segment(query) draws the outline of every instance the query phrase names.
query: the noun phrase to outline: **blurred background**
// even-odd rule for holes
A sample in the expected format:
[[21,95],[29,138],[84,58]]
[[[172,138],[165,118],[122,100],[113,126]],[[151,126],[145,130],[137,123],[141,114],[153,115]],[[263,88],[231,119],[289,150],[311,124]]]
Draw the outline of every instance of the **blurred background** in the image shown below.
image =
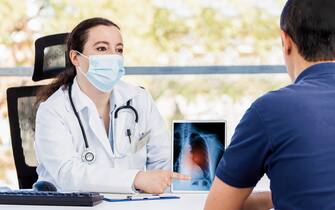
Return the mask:
[[[279,34],[279,16],[286,0],[129,0],[7,0],[0,0],[0,71],[14,71],[22,67],[33,67],[34,61],[34,43],[37,38],[47,35],[66,32],[70,32],[74,26],[84,19],[97,16],[107,18],[117,23],[121,28],[125,46],[124,53],[126,66],[191,66],[264,65],[283,65],[281,46]],[[289,77],[283,73],[281,74],[233,74],[203,75],[125,76],[124,80],[143,86],[151,92],[161,113],[165,118],[167,127],[170,128],[172,120],[190,119],[227,120],[228,124],[228,144],[237,124],[245,111],[255,99],[269,91],[277,89],[290,83]],[[13,86],[20,86],[34,84],[29,76],[17,76],[0,76],[0,186],[4,185],[14,188],[18,187],[11,147],[6,98],[6,88]],[[51,81],[42,81],[43,85]]]

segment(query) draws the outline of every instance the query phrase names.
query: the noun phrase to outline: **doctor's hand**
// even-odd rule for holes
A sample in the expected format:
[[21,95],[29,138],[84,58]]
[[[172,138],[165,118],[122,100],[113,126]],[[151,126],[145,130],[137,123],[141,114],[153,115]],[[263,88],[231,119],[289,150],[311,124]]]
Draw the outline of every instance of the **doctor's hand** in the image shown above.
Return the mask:
[[147,172],[142,171],[138,172],[135,178],[134,185],[135,189],[141,190],[147,193],[155,194],[159,194],[163,193],[165,189],[171,185],[173,179],[184,180],[189,180],[192,178],[190,177],[179,173],[161,170],[153,170],[151,171],[145,171]]

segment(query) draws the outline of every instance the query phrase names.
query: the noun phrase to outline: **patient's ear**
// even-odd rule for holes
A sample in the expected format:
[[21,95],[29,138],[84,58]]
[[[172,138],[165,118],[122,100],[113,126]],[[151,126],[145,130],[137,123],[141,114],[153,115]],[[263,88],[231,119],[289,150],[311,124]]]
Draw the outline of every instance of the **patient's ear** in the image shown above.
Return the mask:
[[282,30],[281,30],[280,34],[282,43],[283,51],[284,55],[290,55],[292,51],[293,43],[292,39],[287,33]]

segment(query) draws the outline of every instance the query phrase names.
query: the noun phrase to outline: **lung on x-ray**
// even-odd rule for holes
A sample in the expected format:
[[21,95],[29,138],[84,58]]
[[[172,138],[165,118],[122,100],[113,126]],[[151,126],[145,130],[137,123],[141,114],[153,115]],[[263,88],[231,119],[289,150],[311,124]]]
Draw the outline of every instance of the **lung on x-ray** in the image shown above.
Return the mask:
[[216,168],[223,154],[225,145],[226,135],[226,123],[222,121],[177,121],[173,123],[173,171],[188,175],[193,178],[189,181],[183,181],[173,180],[173,191],[208,191],[210,188],[215,175]]

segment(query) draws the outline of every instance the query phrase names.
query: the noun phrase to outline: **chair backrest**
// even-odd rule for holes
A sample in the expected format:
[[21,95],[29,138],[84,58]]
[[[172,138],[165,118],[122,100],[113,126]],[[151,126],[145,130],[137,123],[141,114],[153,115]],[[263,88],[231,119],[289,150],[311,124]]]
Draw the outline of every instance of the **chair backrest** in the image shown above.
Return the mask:
[[58,74],[65,69],[68,64],[66,58],[66,42],[68,33],[62,33],[60,34],[56,34],[42,37],[36,40],[35,45],[35,59],[33,76],[32,77],[33,81],[38,81],[55,77]]
[[[19,186],[21,188],[31,188],[33,184],[37,179],[36,167],[37,163],[34,150],[35,122],[37,108],[35,104],[36,102],[36,93],[41,86],[22,86],[20,87],[12,87],[7,89],[7,98],[8,114],[10,126],[11,139],[15,165],[17,173]],[[66,39],[68,35],[67,33],[63,33],[42,37],[36,40],[35,45],[35,60],[33,76],[32,77],[33,81],[38,81],[55,77],[58,74],[65,69],[67,65],[65,57],[66,49]]]
[[37,108],[35,105],[36,99],[36,93],[37,89],[42,86],[27,86],[23,87],[15,87],[7,89],[7,100],[8,112],[10,127],[12,147],[14,158],[18,179],[19,188],[31,188],[33,183],[37,180],[36,166],[37,162],[35,158],[34,147],[35,119]]

